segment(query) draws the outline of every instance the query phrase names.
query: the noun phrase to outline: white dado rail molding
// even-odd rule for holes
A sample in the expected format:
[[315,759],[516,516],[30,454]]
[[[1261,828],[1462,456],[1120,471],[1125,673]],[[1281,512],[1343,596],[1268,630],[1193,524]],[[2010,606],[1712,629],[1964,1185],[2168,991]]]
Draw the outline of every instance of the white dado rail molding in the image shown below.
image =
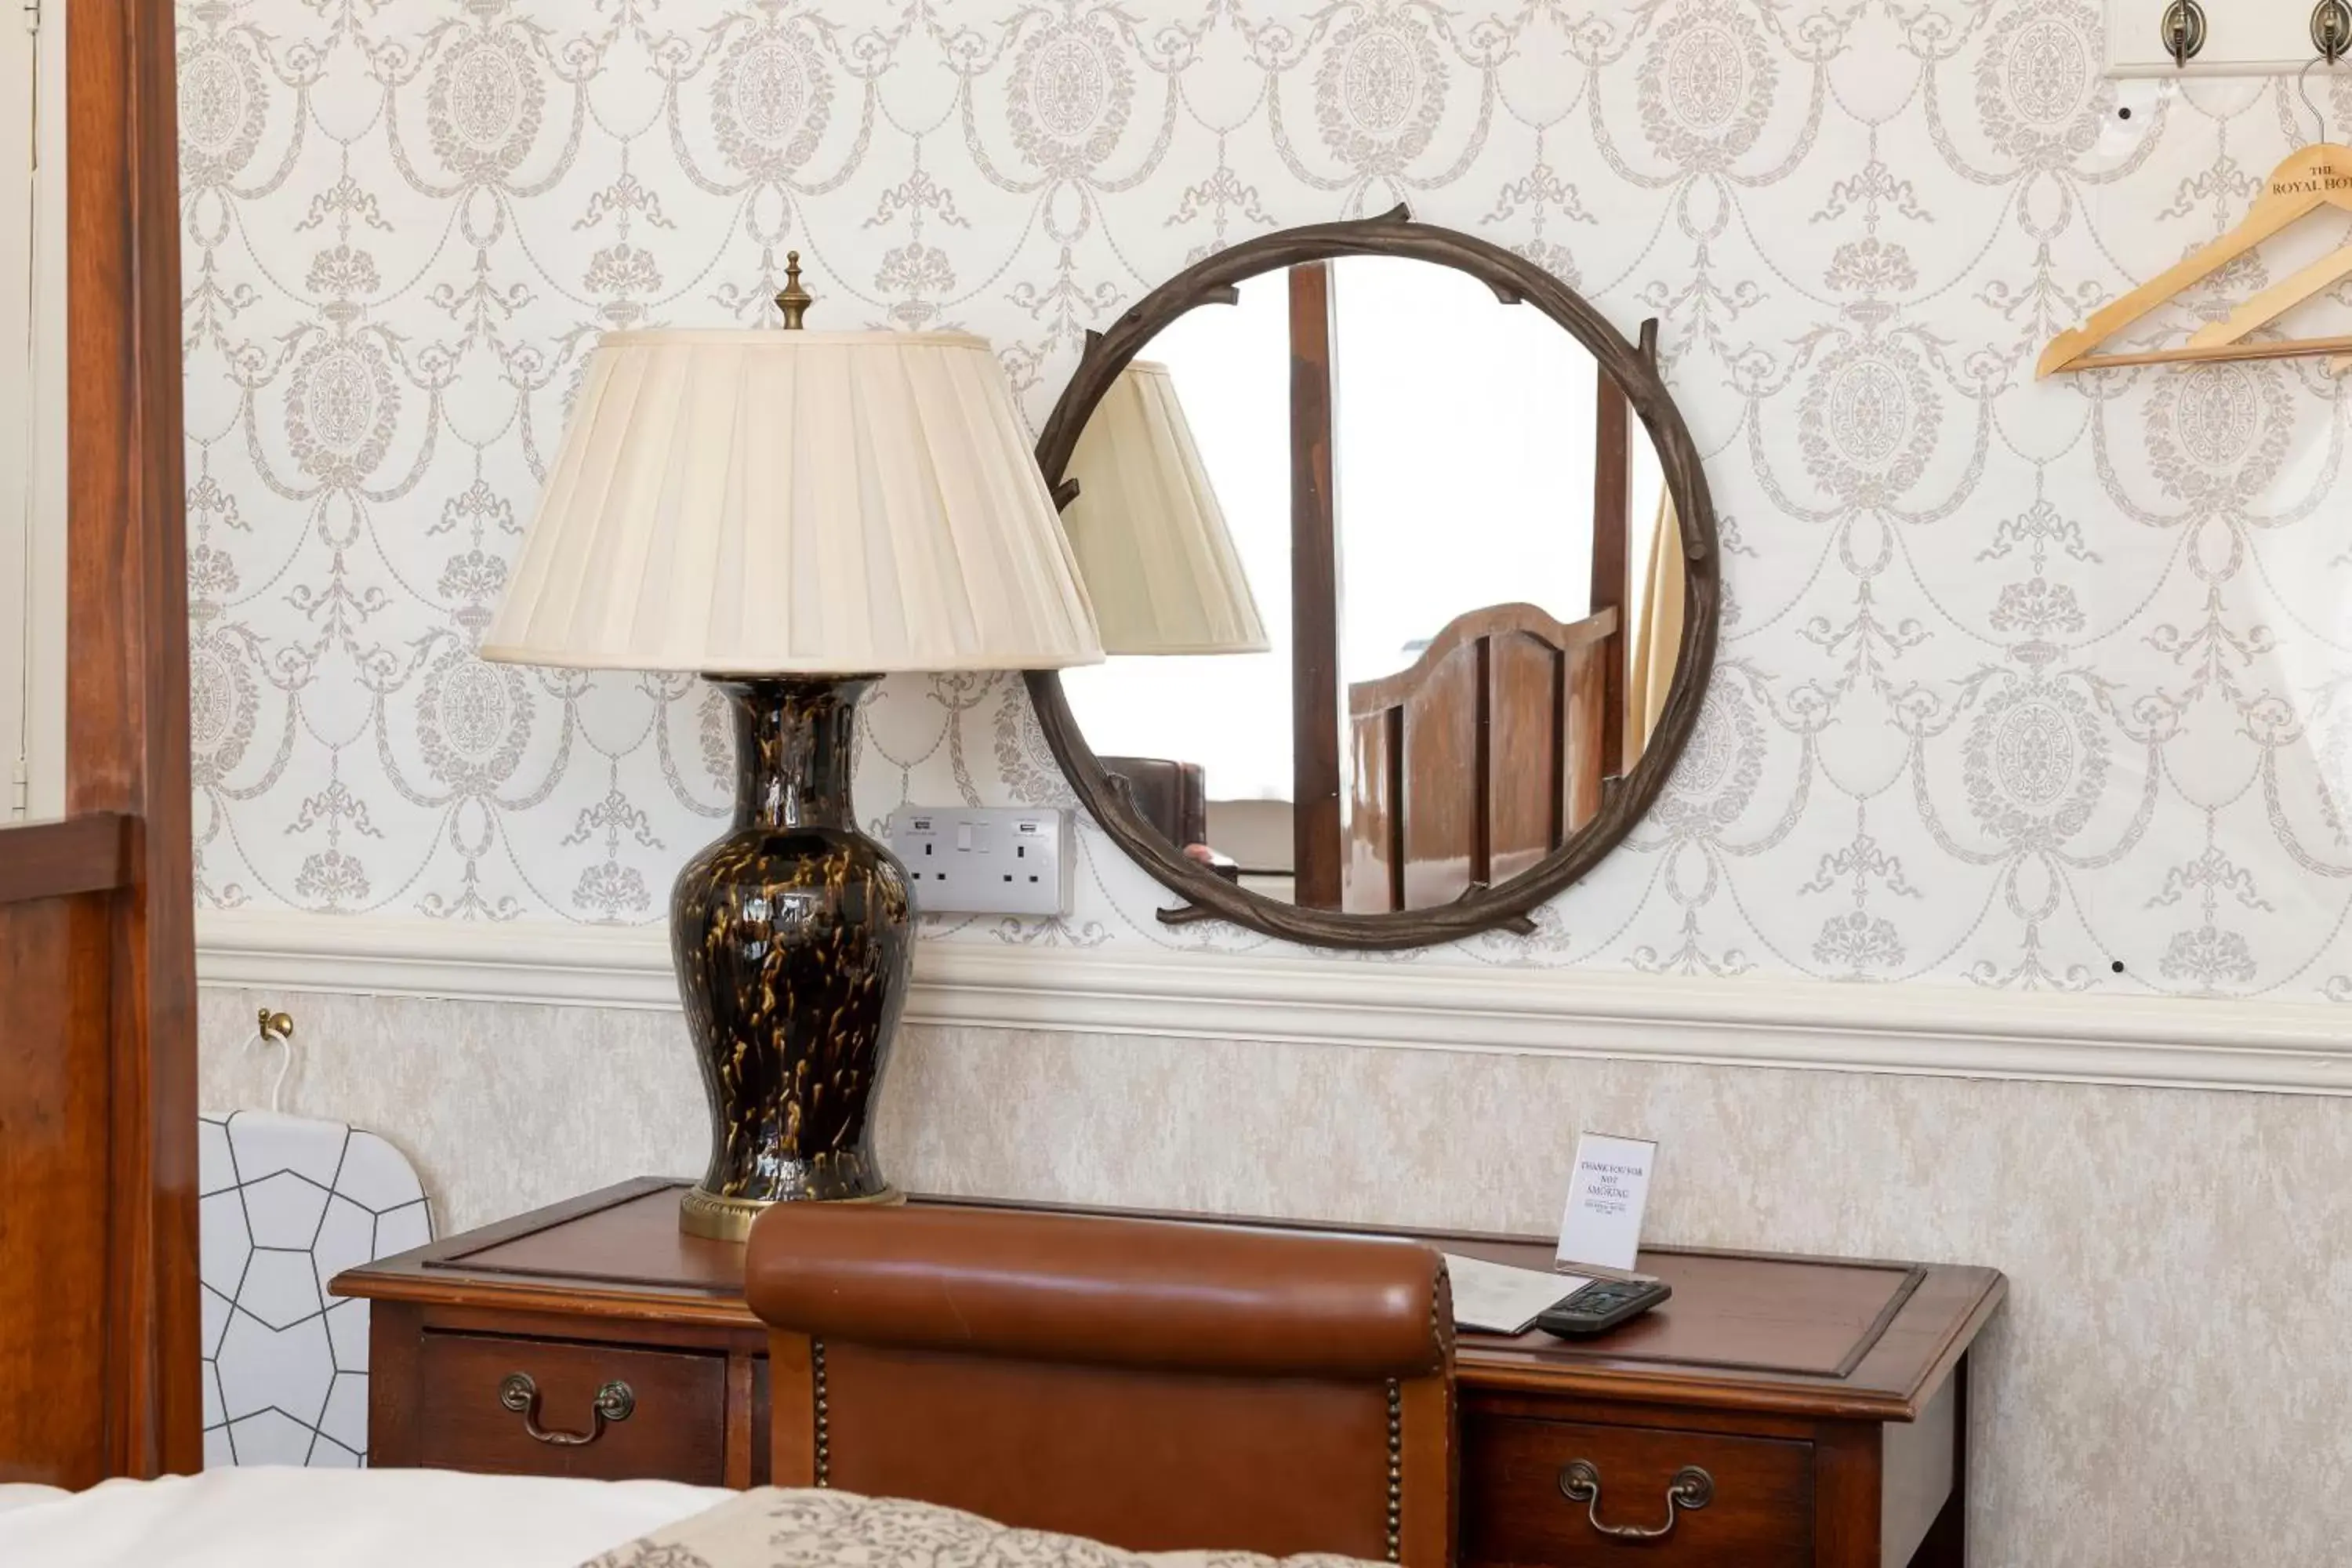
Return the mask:
[[[2352,1015],[2323,1004],[2206,1001],[2094,994],[2012,993],[1927,984],[1852,985],[1764,979],[1728,981],[1497,966],[1455,961],[1314,960],[1172,952],[1147,956],[933,940],[919,943],[908,1020],[927,1025],[1647,1059],[1663,1061],[2327,1094],[2352,1094]],[[198,973],[203,984],[223,986],[575,1006],[672,1009],[677,1005],[667,942],[657,930],[459,925],[408,919],[227,912],[200,916]]]

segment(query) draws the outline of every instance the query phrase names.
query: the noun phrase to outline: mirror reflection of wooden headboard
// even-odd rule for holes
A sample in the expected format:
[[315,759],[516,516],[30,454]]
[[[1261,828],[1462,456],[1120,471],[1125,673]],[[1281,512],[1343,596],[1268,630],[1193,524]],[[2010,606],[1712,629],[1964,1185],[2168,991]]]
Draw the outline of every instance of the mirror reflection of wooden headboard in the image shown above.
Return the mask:
[[1435,905],[1516,876],[1559,847],[1601,809],[1606,760],[1606,677],[1619,647],[1617,610],[1612,608],[1565,625],[1531,604],[1504,604],[1467,612],[1448,623],[1406,670],[1349,687],[1349,725],[1354,754],[1344,896],[1347,911],[1370,913]]
[[45,36],[67,51],[68,569],[67,820],[0,830],[0,1479],[81,1487],[108,1477],[201,1468],[194,1013],[173,11],[167,0],[76,0]]

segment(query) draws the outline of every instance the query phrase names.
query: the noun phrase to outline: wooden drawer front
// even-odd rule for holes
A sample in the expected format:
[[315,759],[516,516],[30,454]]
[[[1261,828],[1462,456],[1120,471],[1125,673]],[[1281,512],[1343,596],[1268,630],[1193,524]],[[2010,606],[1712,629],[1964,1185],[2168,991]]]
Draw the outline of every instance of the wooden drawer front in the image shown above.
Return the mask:
[[[1567,1568],[1639,1563],[1647,1568],[1801,1568],[1812,1563],[1812,1452],[1810,1443],[1664,1429],[1472,1415],[1465,1424],[1461,1479],[1464,1563]],[[1560,1488],[1564,1469],[1579,1459],[1589,1463],[1600,1476],[1599,1520],[1603,1526],[1655,1531],[1668,1521],[1668,1490],[1685,1466],[1704,1468],[1712,1483],[1712,1498],[1700,1509],[1676,1509],[1671,1531],[1647,1541],[1611,1536],[1593,1526],[1586,1501],[1570,1500]]]
[[[472,1472],[582,1477],[610,1479],[656,1479],[714,1486],[724,1484],[725,1357],[713,1354],[623,1349],[539,1340],[428,1332],[422,1341],[418,1426],[418,1464]],[[529,1378],[537,1402],[520,1413],[502,1400],[510,1377]],[[604,1419],[595,1414],[601,1389],[617,1383],[626,1396],[607,1399],[609,1407],[629,1406],[625,1419]],[[534,1437],[526,1419],[548,1436]],[[577,1442],[547,1440],[558,1436],[587,1438]]]

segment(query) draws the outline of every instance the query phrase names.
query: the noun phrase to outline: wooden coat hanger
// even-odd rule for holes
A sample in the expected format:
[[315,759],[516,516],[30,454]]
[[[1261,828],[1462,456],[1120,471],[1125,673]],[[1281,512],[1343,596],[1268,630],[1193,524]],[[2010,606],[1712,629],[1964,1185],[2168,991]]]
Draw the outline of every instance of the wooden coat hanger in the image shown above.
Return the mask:
[[[2352,246],[2346,245],[2252,297],[2221,320],[2208,323],[2189,337],[2190,347],[2242,343],[2255,331],[2273,322],[2296,307],[2322,294],[2352,275]],[[2305,66],[2297,84],[2305,102],[2320,123],[2324,141],[2325,118],[2303,84],[2315,62]],[[2338,353],[2329,361],[2329,374],[2340,375],[2352,365],[2352,354]]]
[[[2102,342],[2304,217],[2326,206],[2352,212],[2352,149],[2323,141],[2298,150],[2273,170],[2252,208],[2232,230],[2095,313],[2085,324],[2053,339],[2039,361],[2037,379],[2055,373],[2132,365],[2280,358],[2352,353],[2352,336],[2249,343],[2209,335],[2225,332],[2240,316],[2270,310],[2245,328],[2247,331],[2352,271],[2352,247],[2342,254],[2342,268],[2327,280],[2311,284],[2307,291],[2288,300],[2288,293],[2338,260],[2331,257],[2256,296],[2229,320],[2200,331],[2185,347],[2101,355],[2093,352]],[[2264,302],[2274,296],[2287,300],[2271,310]]]

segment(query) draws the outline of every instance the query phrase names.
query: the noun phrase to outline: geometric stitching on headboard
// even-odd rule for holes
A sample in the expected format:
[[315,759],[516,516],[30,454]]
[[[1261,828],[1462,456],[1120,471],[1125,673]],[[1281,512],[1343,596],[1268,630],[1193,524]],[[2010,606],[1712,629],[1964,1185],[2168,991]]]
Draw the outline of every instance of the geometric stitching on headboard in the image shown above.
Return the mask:
[[205,1461],[208,1466],[244,1464],[351,1467],[364,1463],[367,1435],[368,1303],[327,1296],[326,1283],[343,1269],[424,1245],[432,1238],[429,1206],[410,1162],[383,1138],[342,1125],[257,1111],[200,1117],[200,1263]]

